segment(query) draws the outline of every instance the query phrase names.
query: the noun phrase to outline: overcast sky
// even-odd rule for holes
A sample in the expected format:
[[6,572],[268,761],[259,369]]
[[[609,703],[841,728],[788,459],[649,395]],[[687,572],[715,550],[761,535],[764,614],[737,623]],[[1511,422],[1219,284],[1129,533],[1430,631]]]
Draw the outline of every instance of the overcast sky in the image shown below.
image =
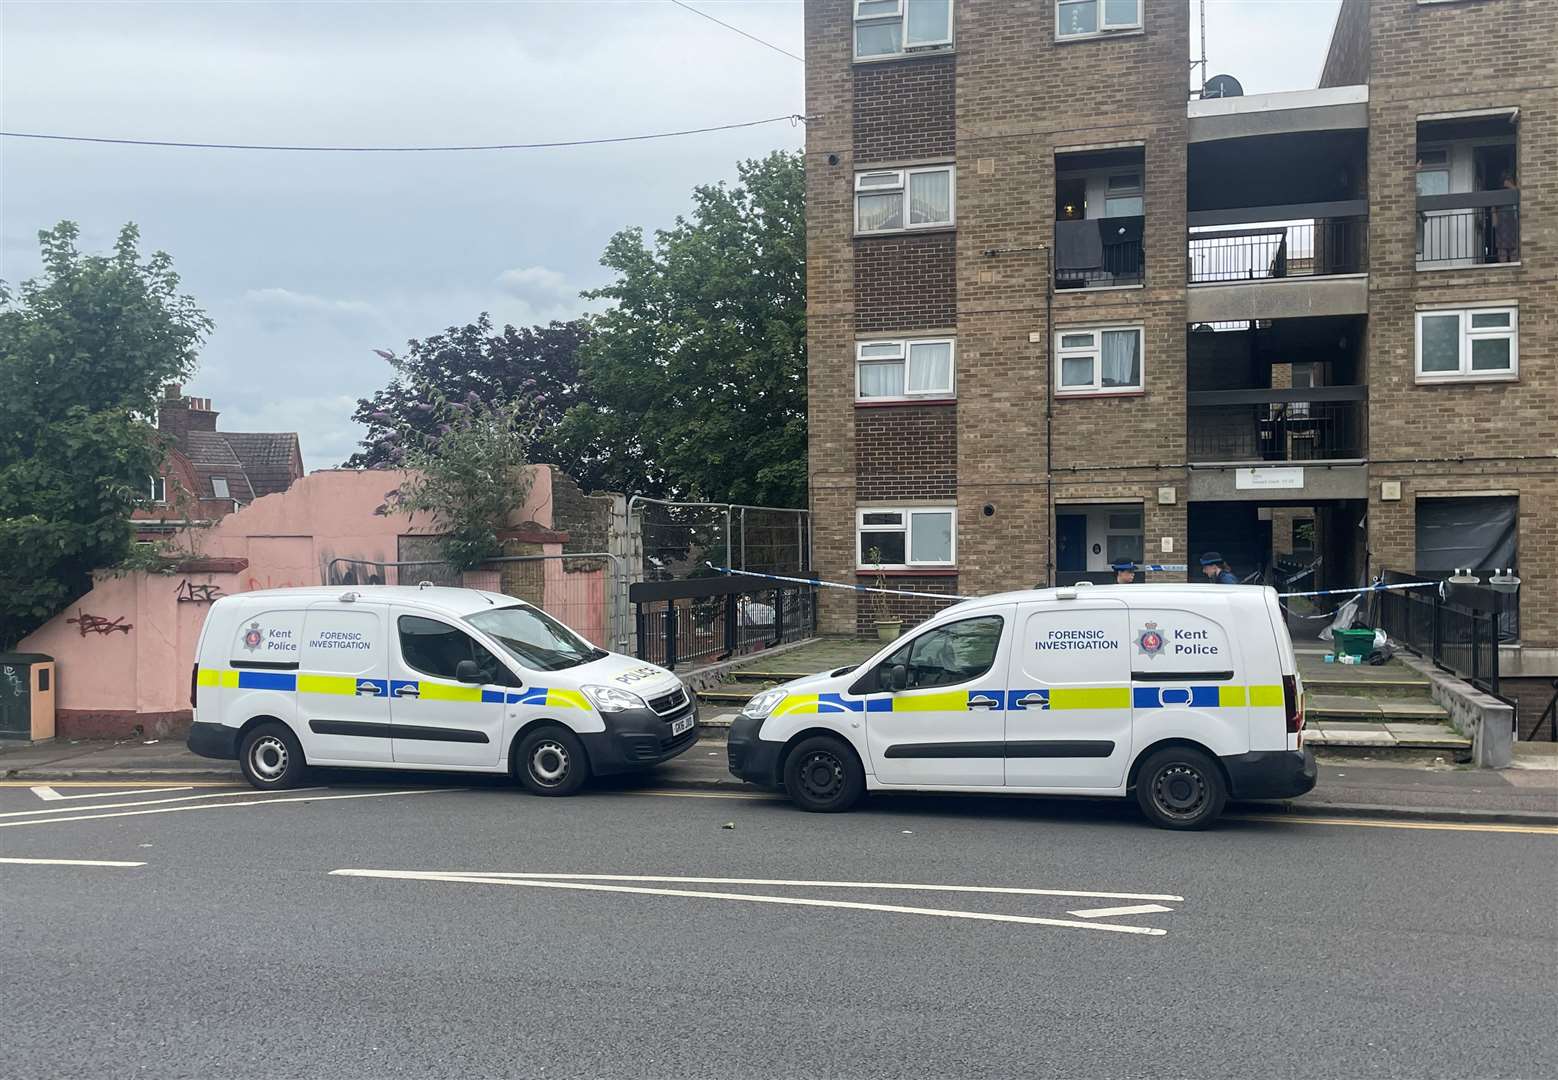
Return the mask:
[[[224,430],[299,430],[308,468],[335,466],[355,449],[354,401],[385,384],[389,370],[373,353],[492,311],[494,321],[520,324],[578,315],[580,290],[604,283],[598,258],[610,234],[625,226],[664,227],[686,208],[693,185],[733,177],[737,160],[802,144],[802,132],[783,123],[683,138],[600,147],[459,154],[312,154],[109,146],[0,139],[0,277],[13,283],[38,271],[36,231],[66,217],[80,224],[86,249],[105,250],[124,221],[138,223],[146,248],[170,251],[183,280],[217,323],[188,392],[214,398]],[[37,3],[0,0],[0,116],[5,130],[183,141],[376,145],[532,142],[646,133],[753,120],[804,111],[802,65],[664,0],[521,0],[509,3]],[[1250,93],[1314,86],[1339,0],[1208,0],[1210,69],[1235,74]],[[689,0],[690,4],[799,55],[802,51],[801,0]]]

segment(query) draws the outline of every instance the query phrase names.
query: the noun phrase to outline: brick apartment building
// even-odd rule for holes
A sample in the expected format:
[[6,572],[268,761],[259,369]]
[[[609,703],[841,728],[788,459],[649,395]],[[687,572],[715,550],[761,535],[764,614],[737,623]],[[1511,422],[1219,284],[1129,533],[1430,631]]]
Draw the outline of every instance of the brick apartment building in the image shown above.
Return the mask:
[[147,501],[132,514],[138,539],[152,542],[193,524],[213,522],[263,496],[286,490],[305,474],[297,433],[252,433],[217,431],[218,412],[212,409],[211,399],[185,396],[178,384],[169,384],[158,405],[157,429],[171,445],[159,474],[148,479]]
[[[1346,587],[1382,570],[1441,575],[1460,565],[1518,568],[1521,640],[1505,671],[1558,674],[1558,35],[1558,4],[1548,0],[1344,0],[1317,89],[1246,96],[1189,93],[1190,17],[1186,0],[806,0],[810,473],[815,569],[830,580],[886,576],[910,591],[967,594],[1107,577],[1113,560],[1185,565],[1215,547],[1241,576]],[[869,631],[871,603],[835,592],[822,600],[824,630]],[[895,611],[915,620],[941,605],[901,598]]]

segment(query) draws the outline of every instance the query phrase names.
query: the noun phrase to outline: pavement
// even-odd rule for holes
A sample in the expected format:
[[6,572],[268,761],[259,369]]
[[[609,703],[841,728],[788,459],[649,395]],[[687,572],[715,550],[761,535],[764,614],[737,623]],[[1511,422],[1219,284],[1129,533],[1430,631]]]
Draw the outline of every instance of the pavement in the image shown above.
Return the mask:
[[1558,830],[1548,827],[1238,813],[1210,833],[1178,834],[1147,827],[1124,802],[878,796],[848,815],[809,815],[762,793],[665,788],[658,774],[596,786],[571,799],[530,798],[500,780],[363,772],[319,777],[317,790],[264,794],[229,786],[64,783],[44,797],[19,780],[0,785],[0,876],[5,898],[5,1077],[20,1080],[53,1076],[475,1078],[1008,1077],[1529,1077],[1558,1075],[1558,1043],[1550,1037],[1557,948]]
[[[1408,762],[1394,756],[1384,761],[1368,759],[1366,750],[1325,756],[1316,788],[1304,797],[1280,803],[1248,804],[1253,808],[1299,814],[1355,813],[1420,818],[1558,823],[1558,744],[1522,744],[1516,769],[1486,770],[1457,767],[1451,755],[1422,752],[1417,760]],[[239,781],[236,763],[196,757],[181,742],[169,740],[127,742],[48,743],[0,750],[0,779],[45,784],[55,781],[114,780],[157,781]],[[723,735],[714,732],[683,754],[650,773],[658,787],[690,791],[754,791],[728,773]],[[397,772],[369,771],[364,773],[393,783]]]

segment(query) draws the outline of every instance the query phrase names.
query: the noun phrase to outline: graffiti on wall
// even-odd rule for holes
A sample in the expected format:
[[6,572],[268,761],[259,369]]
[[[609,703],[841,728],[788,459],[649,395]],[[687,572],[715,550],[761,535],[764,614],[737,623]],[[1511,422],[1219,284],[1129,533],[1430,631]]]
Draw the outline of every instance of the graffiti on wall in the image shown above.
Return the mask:
[[134,625],[124,621],[124,615],[111,619],[86,613],[78,608],[78,616],[65,620],[69,624],[75,624],[83,638],[89,634],[109,635],[115,632],[128,633]]
[[219,585],[211,584],[200,584],[192,583],[186,578],[180,582],[176,594],[177,602],[186,603],[208,604],[224,595]]

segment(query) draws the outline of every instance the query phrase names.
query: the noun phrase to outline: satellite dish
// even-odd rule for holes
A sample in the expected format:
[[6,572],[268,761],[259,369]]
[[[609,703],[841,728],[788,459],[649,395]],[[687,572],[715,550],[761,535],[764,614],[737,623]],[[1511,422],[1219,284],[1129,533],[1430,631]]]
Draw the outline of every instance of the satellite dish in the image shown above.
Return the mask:
[[1243,89],[1240,83],[1231,75],[1219,74],[1208,80],[1203,88],[1202,98],[1222,98],[1243,96]]

